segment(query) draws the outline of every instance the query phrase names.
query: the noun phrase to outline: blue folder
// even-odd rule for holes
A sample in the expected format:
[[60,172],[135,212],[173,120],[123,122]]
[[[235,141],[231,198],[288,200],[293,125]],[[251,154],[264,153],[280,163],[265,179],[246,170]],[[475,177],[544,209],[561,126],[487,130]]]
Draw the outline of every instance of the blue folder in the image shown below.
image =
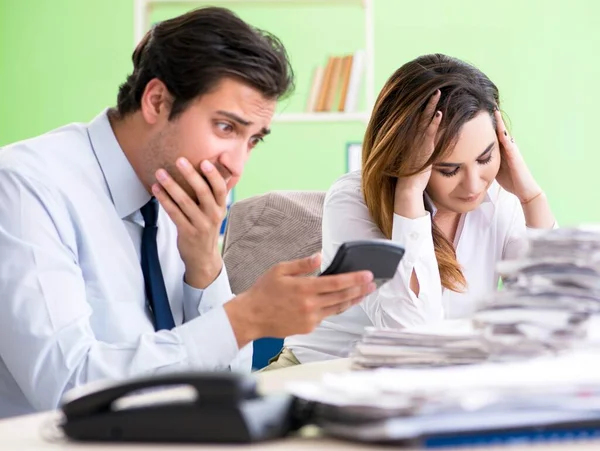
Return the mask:
[[600,439],[600,411],[553,410],[545,409],[529,409],[516,411],[466,412],[454,412],[443,414],[389,418],[361,423],[357,422],[331,421],[323,419],[321,426],[326,433],[340,438],[369,443],[394,443],[425,448],[435,448],[513,444]]

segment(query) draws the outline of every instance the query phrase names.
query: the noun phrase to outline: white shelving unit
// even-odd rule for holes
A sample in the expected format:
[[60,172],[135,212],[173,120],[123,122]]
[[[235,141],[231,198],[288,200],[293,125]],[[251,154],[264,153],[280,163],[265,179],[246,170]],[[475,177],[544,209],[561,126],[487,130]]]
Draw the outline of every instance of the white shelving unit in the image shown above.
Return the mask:
[[273,120],[279,122],[353,122],[362,121],[367,122],[369,118],[368,114],[360,112],[356,113],[330,112],[313,112],[309,113],[303,112],[297,113],[283,113],[275,114]]
[[365,64],[365,76],[364,85],[366,92],[366,104],[367,112],[348,113],[340,112],[311,112],[279,113],[274,116],[274,121],[289,123],[327,122],[367,122],[375,100],[374,75],[374,19],[373,6],[374,0],[212,0],[134,0],[134,46],[140,41],[148,29],[152,6],[158,4],[179,4],[200,5],[209,3],[213,5],[220,4],[259,4],[263,3],[309,5],[324,5],[328,4],[337,5],[354,5],[362,7],[364,20]]

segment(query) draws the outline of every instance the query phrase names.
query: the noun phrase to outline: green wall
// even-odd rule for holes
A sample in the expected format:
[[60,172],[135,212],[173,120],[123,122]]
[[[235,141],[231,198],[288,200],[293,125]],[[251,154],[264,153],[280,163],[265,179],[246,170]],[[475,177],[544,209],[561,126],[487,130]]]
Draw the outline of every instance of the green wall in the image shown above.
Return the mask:
[[[484,70],[500,88],[504,109],[510,117],[512,130],[535,175],[546,190],[561,225],[600,220],[600,211],[591,200],[595,197],[596,164],[600,165],[596,141],[598,92],[596,86],[600,76],[600,63],[597,56],[600,33],[595,22],[600,15],[600,3],[595,0],[506,0],[502,2],[483,2],[479,0],[375,0],[376,88],[380,88],[395,68],[422,53],[442,52],[467,60]],[[88,121],[103,108],[113,104],[119,84],[130,70],[130,55],[133,44],[133,0],[0,0],[0,145],[26,138],[72,121]],[[364,128],[364,123],[322,124],[276,124],[266,142],[256,149],[236,193],[237,199],[274,189],[326,189],[345,169],[345,146],[348,141],[360,141]],[[287,112],[303,110],[313,68],[324,61],[329,53],[349,53],[362,44],[363,28],[360,9],[349,6],[270,6],[234,7],[243,18],[278,35],[289,50],[298,78],[296,95],[279,106]],[[160,7],[152,16],[155,21],[185,10],[181,6]]]

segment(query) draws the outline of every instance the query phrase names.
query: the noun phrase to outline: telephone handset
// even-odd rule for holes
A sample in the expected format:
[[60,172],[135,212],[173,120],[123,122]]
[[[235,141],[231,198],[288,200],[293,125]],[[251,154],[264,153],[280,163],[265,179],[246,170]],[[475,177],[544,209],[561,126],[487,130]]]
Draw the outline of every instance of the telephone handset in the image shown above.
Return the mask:
[[[181,373],[140,378],[106,385],[99,389],[90,388],[84,395],[66,394],[62,408],[65,420],[61,426],[67,436],[75,440],[91,441],[185,442],[246,443],[281,437],[294,430],[294,398],[288,395],[261,396],[257,393],[255,377],[230,372],[216,373]],[[191,395],[183,398],[175,396],[176,388],[181,391],[182,386],[189,389],[186,393]],[[128,407],[120,408],[137,393],[137,401]],[[153,392],[139,395],[140,390]],[[172,390],[156,391],[163,388],[171,388]]]

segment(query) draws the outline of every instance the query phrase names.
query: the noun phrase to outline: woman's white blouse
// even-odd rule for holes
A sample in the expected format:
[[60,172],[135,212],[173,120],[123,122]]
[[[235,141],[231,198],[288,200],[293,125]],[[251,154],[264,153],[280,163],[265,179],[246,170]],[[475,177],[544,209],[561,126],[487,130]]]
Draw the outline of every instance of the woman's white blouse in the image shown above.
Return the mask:
[[[488,191],[485,199],[479,207],[461,217],[455,241],[457,258],[467,282],[467,290],[462,293],[442,289],[437,261],[434,250],[430,215],[415,219],[408,219],[395,214],[393,219],[392,240],[404,246],[406,252],[393,279],[352,308],[341,314],[325,319],[315,331],[309,334],[288,337],[284,342],[302,363],[346,356],[361,336],[366,326],[401,328],[433,323],[442,320],[468,317],[473,313],[479,299],[497,289],[499,277],[495,269],[499,260],[517,257],[526,244],[525,239],[527,230],[521,205],[515,196],[502,189],[495,181]],[[331,262],[339,246],[344,242],[365,239],[383,239],[383,235],[371,218],[362,195],[360,172],[353,172],[342,176],[330,189],[325,198],[322,231],[323,235],[323,269]],[[413,269],[416,273],[420,287],[419,296],[414,295],[409,284]]]

